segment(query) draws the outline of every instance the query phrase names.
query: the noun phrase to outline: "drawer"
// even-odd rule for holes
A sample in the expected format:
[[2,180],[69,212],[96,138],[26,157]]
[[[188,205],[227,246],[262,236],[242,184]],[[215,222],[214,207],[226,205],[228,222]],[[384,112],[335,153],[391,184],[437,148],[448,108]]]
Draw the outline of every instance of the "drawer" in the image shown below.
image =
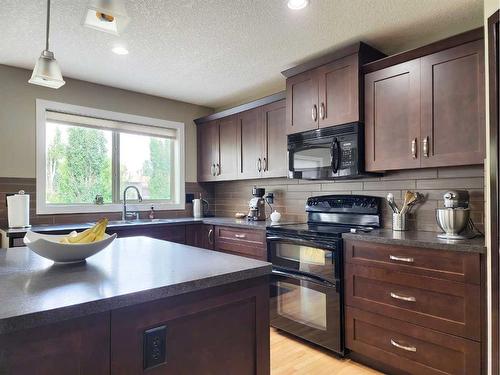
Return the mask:
[[346,307],[346,347],[355,352],[404,372],[419,375],[441,375],[445,374],[476,375],[481,374],[481,350],[480,343],[462,338],[442,333],[426,328],[353,308]]
[[347,305],[375,313],[409,322],[440,331],[480,341],[481,304],[480,289],[478,285],[460,283],[374,267],[368,267],[350,264],[345,265],[345,299]]
[[390,245],[374,243],[362,241],[355,241],[345,240],[345,261],[349,263],[370,266],[382,267],[387,269],[404,271],[426,276],[434,277],[462,282],[473,283],[479,285],[481,281],[480,260],[480,254],[472,253],[465,253]]
[[263,260],[267,260],[267,247],[265,231],[244,229],[219,226],[215,226],[215,250],[246,256],[257,259]]

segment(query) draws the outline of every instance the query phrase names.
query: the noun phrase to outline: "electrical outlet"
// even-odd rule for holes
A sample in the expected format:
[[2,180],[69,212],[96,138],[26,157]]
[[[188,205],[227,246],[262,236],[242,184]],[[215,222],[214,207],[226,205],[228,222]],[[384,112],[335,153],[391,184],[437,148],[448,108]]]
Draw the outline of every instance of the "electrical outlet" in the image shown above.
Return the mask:
[[145,331],[143,337],[143,368],[148,369],[162,364],[166,362],[166,326],[160,326]]
[[186,204],[192,203],[194,198],[194,194],[192,193],[187,193],[185,194],[186,200]]

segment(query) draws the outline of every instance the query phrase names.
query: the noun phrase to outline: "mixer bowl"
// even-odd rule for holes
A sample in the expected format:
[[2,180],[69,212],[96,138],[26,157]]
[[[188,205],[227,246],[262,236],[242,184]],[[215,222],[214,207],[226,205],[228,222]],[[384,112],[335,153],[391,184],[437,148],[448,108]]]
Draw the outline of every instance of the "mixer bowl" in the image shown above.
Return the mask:
[[436,219],[439,226],[447,235],[456,236],[465,229],[468,223],[470,215],[470,208],[437,208],[436,211]]

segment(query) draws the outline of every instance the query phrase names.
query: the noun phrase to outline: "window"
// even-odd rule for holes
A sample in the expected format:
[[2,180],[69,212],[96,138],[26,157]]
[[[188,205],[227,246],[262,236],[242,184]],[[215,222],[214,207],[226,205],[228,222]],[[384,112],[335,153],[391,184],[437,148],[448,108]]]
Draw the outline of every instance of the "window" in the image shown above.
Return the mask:
[[142,204],[133,201],[138,197],[133,189],[129,190],[130,208],[136,210],[149,210],[152,205],[157,209],[184,209],[184,125],[179,123],[40,100],[37,101],[37,213],[42,214],[87,212],[107,212],[120,211],[122,207],[122,193],[126,187],[132,185],[138,188],[143,198]]

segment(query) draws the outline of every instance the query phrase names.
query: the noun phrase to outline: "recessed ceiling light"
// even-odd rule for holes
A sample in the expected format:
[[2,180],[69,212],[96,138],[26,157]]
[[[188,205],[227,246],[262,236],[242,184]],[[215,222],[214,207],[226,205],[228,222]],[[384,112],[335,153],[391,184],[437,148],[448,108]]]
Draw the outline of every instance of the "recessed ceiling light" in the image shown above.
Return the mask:
[[127,16],[124,4],[124,0],[90,0],[85,12],[83,23],[84,26],[90,28],[112,34],[119,35],[127,25],[129,21],[129,17]]
[[288,0],[288,2],[287,4],[290,9],[295,10],[299,10],[304,8],[308,6],[309,2],[309,0]]
[[126,55],[130,52],[124,47],[120,46],[117,46],[112,49],[113,54],[114,53],[120,55]]

